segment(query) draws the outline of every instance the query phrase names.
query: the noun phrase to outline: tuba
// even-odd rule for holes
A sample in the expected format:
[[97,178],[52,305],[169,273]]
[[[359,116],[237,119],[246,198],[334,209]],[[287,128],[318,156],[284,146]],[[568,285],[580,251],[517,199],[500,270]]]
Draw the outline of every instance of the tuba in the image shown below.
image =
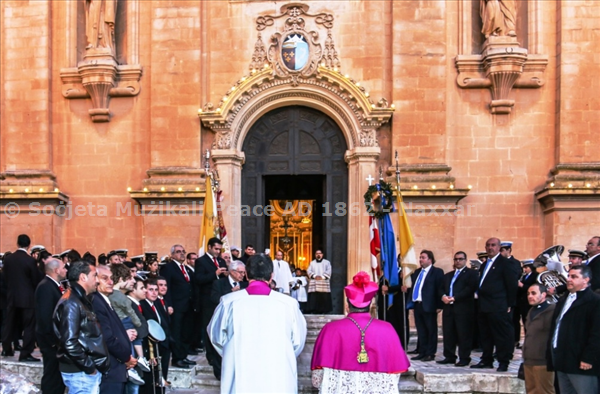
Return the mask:
[[[548,288],[556,288],[567,283],[567,273],[561,262],[560,257],[564,250],[564,245],[555,245],[545,250],[539,255],[538,255],[534,261],[534,267],[545,267],[548,269],[540,273],[537,279],[538,283],[542,284]],[[556,294],[550,296],[555,304],[560,296]]]

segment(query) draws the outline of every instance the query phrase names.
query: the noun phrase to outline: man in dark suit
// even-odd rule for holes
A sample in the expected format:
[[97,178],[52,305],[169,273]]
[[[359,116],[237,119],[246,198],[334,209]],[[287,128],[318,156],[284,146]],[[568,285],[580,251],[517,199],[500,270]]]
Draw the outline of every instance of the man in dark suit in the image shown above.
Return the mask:
[[[229,268],[229,275],[213,282],[210,300],[214,306],[213,309],[219,304],[221,297],[227,294],[244,289],[249,285],[245,278],[246,273],[245,268],[245,264],[239,260],[235,260],[230,263]],[[217,353],[212,364],[215,377],[220,380],[221,378],[221,371],[222,357]]]
[[195,283],[200,289],[202,316],[202,324],[200,328],[206,349],[206,358],[210,365],[218,361],[217,357],[217,353],[212,346],[207,335],[206,329],[211,319],[216,306],[211,301],[212,283],[220,278],[224,278],[227,271],[226,262],[218,257],[221,252],[222,246],[222,242],[217,238],[212,238],[208,240],[207,252],[195,261]]
[[548,369],[556,372],[561,393],[598,393],[598,377],[600,373],[600,296],[594,294],[590,286],[592,273],[588,266],[581,265],[570,268],[567,283],[568,293],[560,299],[556,306],[553,317],[547,356]]
[[193,324],[193,292],[192,273],[187,268],[184,263],[185,257],[185,249],[180,245],[174,245],[171,249],[171,261],[161,267],[159,274],[167,280],[167,291],[164,298],[167,304],[173,306],[173,313],[170,318],[171,332],[173,341],[171,349],[172,351],[172,365],[182,368],[189,368],[197,363],[187,358],[190,349]]
[[[146,320],[153,320],[159,323],[166,335],[166,339],[158,344],[158,348],[161,360],[162,378],[167,382],[168,371],[170,356],[170,340],[171,336],[169,320],[169,316],[158,300],[158,289],[157,280],[154,278],[150,278],[145,281],[146,289],[146,300],[139,302],[142,308],[142,312]],[[159,355],[156,353],[155,357]]]
[[[513,241],[502,241],[500,247],[500,254],[511,262],[511,265],[515,272],[518,278],[521,278],[523,271],[521,262],[515,258],[512,254],[512,249]],[[512,316],[512,321],[514,333],[515,347],[520,349],[520,340],[521,328],[520,319],[519,302],[517,302],[511,312]],[[517,300],[520,295],[519,290],[517,290]],[[525,305],[528,310],[528,305],[526,301]]]
[[419,257],[419,261],[421,268],[417,269],[411,276],[413,285],[412,298],[414,305],[414,311],[415,323],[417,330],[419,354],[410,359],[424,361],[434,361],[437,347],[437,312],[441,311],[443,305],[441,301],[441,296],[440,291],[444,274],[443,270],[433,266],[435,259],[433,253],[428,250],[422,250]]
[[110,363],[110,369],[103,377],[100,386],[100,394],[125,394],[125,386],[128,379],[127,369],[135,367],[138,360],[131,355],[131,339],[133,339],[135,334],[135,329],[131,329],[126,331],[120,319],[111,306],[108,297],[113,291],[113,282],[111,278],[112,273],[108,266],[99,265],[97,269],[99,283],[97,291],[92,300],[92,306],[100,324],[107,348],[109,353]]
[[[193,302],[192,306],[193,310],[193,320],[192,327],[200,327],[202,322],[200,288],[194,283],[195,277],[195,262],[198,258],[196,253],[192,252],[187,253],[185,261],[186,267],[191,274],[193,289]],[[189,353],[191,355],[197,355],[201,352],[203,352],[203,348],[202,335],[196,334],[191,337],[191,345]]]
[[519,345],[521,330],[521,320],[524,328],[526,326],[527,315],[531,307],[528,301],[527,291],[532,284],[537,283],[538,274],[533,265],[533,259],[523,260],[523,274],[518,283],[517,298],[516,304],[513,317],[514,334],[516,347],[520,349],[520,343]]
[[[475,318],[475,303],[474,294],[477,289],[479,274],[474,270],[466,268],[467,256],[465,252],[460,251],[454,254],[454,270],[444,275],[442,300],[444,304],[443,311],[443,335],[444,359],[436,363],[443,364],[456,364],[456,366],[467,366],[471,360],[470,356],[472,343],[473,329],[473,322]],[[456,350],[457,344],[459,359],[456,363]]]
[[499,365],[496,371],[503,372],[507,371],[509,362],[513,355],[514,345],[514,332],[511,312],[515,305],[519,277],[514,268],[513,264],[507,259],[500,255],[500,240],[496,238],[489,238],[486,243],[486,251],[489,259],[480,268],[479,288],[477,292],[479,301],[478,322],[483,353],[479,363],[471,366],[471,368],[493,368],[493,348],[496,346]]
[[64,291],[60,282],[66,278],[67,271],[62,261],[57,259],[51,258],[45,262],[45,270],[46,276],[38,285],[35,292],[36,314],[36,339],[42,355],[43,365],[43,374],[41,382],[41,388],[44,394],[64,394],[65,387],[59,369],[57,354],[58,339],[53,329],[53,312]]
[[18,334],[19,329],[23,329],[23,342],[18,361],[26,361],[39,362],[40,360],[31,356],[35,346],[35,290],[41,278],[34,259],[27,252],[31,242],[29,236],[22,234],[17,239],[18,250],[6,257],[3,262],[4,279],[7,285],[7,302],[6,331],[2,340],[3,351],[6,356],[13,356],[12,342]]
[[600,236],[593,236],[588,242],[586,246],[586,254],[589,256],[585,263],[591,270],[592,275],[590,285],[591,289],[595,292],[599,292],[600,288]]

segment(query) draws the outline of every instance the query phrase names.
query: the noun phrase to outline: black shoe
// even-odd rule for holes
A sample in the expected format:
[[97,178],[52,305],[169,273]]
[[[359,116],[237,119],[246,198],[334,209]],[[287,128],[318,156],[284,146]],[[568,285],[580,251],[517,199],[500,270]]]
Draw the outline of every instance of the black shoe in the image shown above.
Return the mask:
[[424,355],[417,355],[419,356],[415,356],[410,359],[413,360],[417,361],[421,360],[427,356]]
[[437,364],[453,364],[457,361],[446,358],[445,359],[436,361]]
[[426,362],[433,361],[435,360],[435,356],[433,356],[429,355],[431,356],[426,356],[421,359],[420,361]]
[[17,344],[14,345],[14,349],[15,351],[19,351],[23,350],[22,346],[21,345],[17,343]]
[[40,362],[41,360],[30,355],[26,357],[19,357],[19,361],[22,362]]
[[470,368],[477,369],[492,369],[494,368],[492,364],[486,364],[482,362],[477,363],[479,364],[471,365]]
[[173,363],[171,364],[174,366],[179,368],[190,369],[191,367],[192,366],[186,363],[182,360],[180,360]]
[[412,351],[408,351],[407,354],[417,354],[420,352],[416,349]]
[[497,372],[507,372],[508,368],[508,365],[506,364],[500,364],[498,368],[497,367]]
[[464,367],[469,365],[469,362],[467,361],[460,361],[456,363],[455,366],[460,367]]
[[199,355],[199,352],[195,350],[190,350],[188,353],[188,355],[192,355],[194,356]]
[[518,341],[515,346],[516,349],[522,349],[522,346]]
[[14,352],[12,351],[5,351],[3,350],[1,354],[1,356],[6,357],[12,357],[14,356]]
[[189,365],[194,365],[198,364],[194,361],[190,360],[186,358],[187,359],[184,359],[181,361]]

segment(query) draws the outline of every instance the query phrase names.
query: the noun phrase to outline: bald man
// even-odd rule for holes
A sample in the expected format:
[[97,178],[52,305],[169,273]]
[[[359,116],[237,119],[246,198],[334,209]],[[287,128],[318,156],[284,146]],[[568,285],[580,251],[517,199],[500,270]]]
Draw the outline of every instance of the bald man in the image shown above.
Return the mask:
[[64,393],[65,387],[59,370],[59,366],[57,358],[57,347],[58,339],[53,329],[52,319],[54,310],[65,290],[61,283],[66,277],[67,271],[63,262],[59,259],[51,258],[45,264],[45,276],[37,287],[35,293],[36,315],[36,339],[42,355],[43,365],[43,374],[41,382],[41,386],[43,393],[54,394]]

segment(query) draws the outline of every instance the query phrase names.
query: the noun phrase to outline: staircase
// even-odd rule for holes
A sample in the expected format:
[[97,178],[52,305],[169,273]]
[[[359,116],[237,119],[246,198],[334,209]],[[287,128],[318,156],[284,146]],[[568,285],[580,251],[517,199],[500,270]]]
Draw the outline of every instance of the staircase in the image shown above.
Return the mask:
[[[318,390],[312,386],[310,366],[316,339],[323,326],[330,321],[341,319],[345,315],[305,315],[307,326],[307,336],[305,345],[303,351],[297,358],[298,372],[298,393],[318,393]],[[198,362],[191,380],[191,387],[196,393],[211,394],[215,394],[219,393],[219,382],[213,375],[212,367],[208,364],[203,354],[192,359]],[[423,391],[422,385],[416,382],[414,368],[401,376],[400,385],[401,393],[412,394],[421,394]],[[175,386],[175,380],[170,378],[170,379]]]

